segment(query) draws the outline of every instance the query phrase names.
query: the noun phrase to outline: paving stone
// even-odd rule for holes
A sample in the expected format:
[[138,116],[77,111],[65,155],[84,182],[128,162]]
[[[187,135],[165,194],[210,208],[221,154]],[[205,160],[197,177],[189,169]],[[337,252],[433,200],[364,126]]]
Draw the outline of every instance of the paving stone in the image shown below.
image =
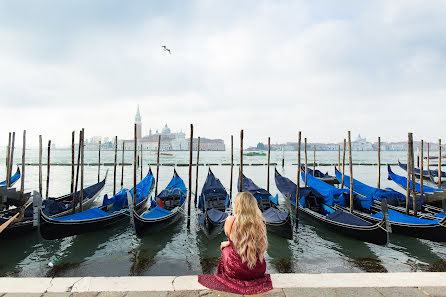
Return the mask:
[[[219,291],[213,290],[202,290],[199,292],[199,296],[202,297],[243,297],[243,295],[236,294],[232,293]],[[256,296],[254,295],[248,295],[251,296]]]
[[421,287],[423,288],[418,288],[422,291],[430,295],[430,296],[439,297],[446,297],[446,287]]
[[96,296],[99,297],[125,297],[127,293],[128,292],[101,292]]
[[382,297],[382,294],[379,292],[374,288],[335,288],[334,291],[339,295],[337,296],[350,297],[362,296],[373,297]]
[[42,295],[42,293],[6,293],[6,294],[1,297],[41,297]]
[[168,296],[168,292],[166,291],[153,291],[151,292],[128,292],[126,296],[125,294],[125,297],[166,297]]
[[[315,296],[322,297],[338,297],[340,296],[336,293],[334,289],[330,288],[286,288],[288,289],[283,289],[283,293],[284,291],[286,297],[311,297]],[[360,295],[358,296],[362,296],[364,295]]]
[[72,296],[73,297],[95,297],[100,293],[98,292],[74,292]]
[[199,291],[170,291],[168,295],[168,297],[199,297]]
[[73,294],[70,292],[50,292],[43,294],[42,297],[69,297]]
[[386,288],[377,288],[377,289],[383,296],[388,297],[388,296],[395,297],[424,297],[428,296],[427,294],[423,293],[420,289],[416,288],[405,288],[399,287],[401,288],[393,287],[388,287]]
[[269,291],[264,293],[251,295],[247,295],[245,296],[256,297],[285,297],[285,294],[282,289],[273,289]]

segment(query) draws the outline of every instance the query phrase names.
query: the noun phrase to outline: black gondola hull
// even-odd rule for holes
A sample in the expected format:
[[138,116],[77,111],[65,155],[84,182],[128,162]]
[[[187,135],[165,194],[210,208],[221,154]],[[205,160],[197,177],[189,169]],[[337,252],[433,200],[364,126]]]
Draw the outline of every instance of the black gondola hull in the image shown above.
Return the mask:
[[368,242],[380,245],[385,245],[388,241],[388,234],[381,224],[377,224],[366,228],[362,228],[335,222],[324,218],[308,209],[299,207],[299,216],[303,217],[321,225],[337,233],[343,234],[343,235],[357,239],[361,241]]
[[135,231],[138,237],[143,238],[143,237],[160,231],[178,222],[183,216],[184,207],[185,203],[183,203],[176,211],[165,217],[154,219],[147,219],[140,217],[134,210],[133,215]]
[[288,239],[293,239],[293,226],[291,216],[288,212],[288,215],[285,221],[275,223],[269,222],[266,223],[267,231],[275,234],[283,238]]

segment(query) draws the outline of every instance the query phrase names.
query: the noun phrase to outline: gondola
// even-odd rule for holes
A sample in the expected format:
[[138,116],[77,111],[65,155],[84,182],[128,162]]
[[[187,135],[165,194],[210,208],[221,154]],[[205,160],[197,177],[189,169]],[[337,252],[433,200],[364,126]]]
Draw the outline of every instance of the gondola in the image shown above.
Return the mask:
[[[318,178],[319,179],[331,185],[338,184],[339,184],[338,179],[337,181],[336,177],[329,175],[327,171],[325,174],[321,172],[322,171],[316,169],[314,170],[310,169],[307,165],[308,174]],[[301,169],[305,174],[305,166],[303,165],[301,165]]]
[[[402,164],[398,159],[398,166],[405,171],[407,171],[407,164]],[[421,174],[420,175],[421,171],[419,168],[414,168],[415,177],[420,178]],[[429,178],[429,174],[430,170],[423,170],[423,177],[428,178]],[[434,174],[436,177],[438,174],[438,172],[435,172],[435,174],[433,173],[430,174]]]
[[[410,236],[412,237],[426,239],[438,242],[446,242],[446,218],[436,218],[429,214],[422,217],[416,217],[412,215],[407,215],[398,210],[402,207],[392,209],[389,205],[389,221],[393,232]],[[384,190],[371,187],[353,179],[353,190],[357,193],[369,199],[366,203],[362,203],[360,209],[355,209],[353,213],[357,216],[372,223],[377,223],[383,218],[380,207],[374,206],[374,201],[381,202],[384,198],[395,206],[400,206],[400,201],[405,202],[405,196],[393,190]],[[344,183],[346,187],[350,188],[350,177],[345,175],[344,178]],[[337,179],[341,179],[342,175],[339,171],[335,170]],[[336,208],[341,209],[345,211],[346,209],[337,205]],[[417,204],[421,213],[421,204]]]
[[[51,217],[45,214],[43,210],[40,211],[40,234],[45,239],[50,240],[67,237],[100,230],[122,222],[128,220],[128,212],[127,191],[133,198],[133,188],[129,190],[124,188],[111,198],[109,198],[105,195],[101,206],[92,208],[75,214],[55,217]],[[154,178],[150,169],[148,173],[136,186],[136,210],[142,209],[145,205],[148,199],[149,194],[153,186]]]
[[[446,198],[446,191],[438,188],[428,187],[430,186],[423,185],[423,192],[425,199],[425,203],[435,206],[441,206],[442,200]],[[390,165],[387,165],[388,171],[388,179],[393,181],[402,188],[406,190],[407,184],[407,178],[396,174],[392,171]],[[420,194],[421,189],[421,185],[415,181],[415,191]],[[410,191],[412,188],[412,181],[410,181]]]
[[[64,195],[58,198],[42,200],[42,211],[46,216],[55,218],[71,214],[72,212],[73,194],[67,194],[69,195]],[[11,224],[0,234],[0,238],[15,237],[28,232],[34,231],[36,228],[33,224],[33,206],[27,208],[22,219],[17,222]],[[87,208],[91,207],[97,197],[104,187],[107,177],[107,172],[104,179],[100,182],[83,189],[83,208],[87,209]],[[7,221],[9,218],[17,213],[18,209],[16,208],[0,212],[0,224]],[[79,199],[81,191],[77,191],[76,194],[75,209],[79,210],[80,206],[79,203]]]
[[198,208],[204,212],[198,215],[198,219],[200,227],[208,238],[214,238],[222,231],[228,214],[230,202],[229,195],[218,178],[217,179],[209,167],[207,178],[202,189],[198,204]]
[[140,216],[134,208],[132,212],[134,229],[137,236],[141,238],[147,235],[158,232],[177,222],[184,214],[184,208],[187,192],[186,186],[183,181],[178,175],[175,169],[174,171],[173,177],[165,189],[159,193],[157,197],[155,197],[155,201],[151,199],[151,206],[149,210],[141,215]]
[[[334,199],[339,201],[342,197],[345,201],[344,192],[334,192],[329,193],[329,189],[323,189],[324,196],[315,189],[319,186],[323,188],[331,186],[312,176],[307,181],[314,187],[305,187],[299,189],[299,201],[298,205],[299,215],[319,224],[333,231],[362,241],[385,245],[388,241],[387,223],[385,217],[377,223],[373,224],[354,215],[345,210],[335,210],[333,206]],[[297,186],[289,179],[282,176],[276,169],[275,174],[276,186],[283,195],[288,198],[293,206],[296,207],[296,192]],[[387,211],[386,206],[382,205],[385,213]]]
[[[11,181],[10,185],[11,187],[20,179],[21,175],[21,173],[19,168],[18,166],[15,174],[11,176],[10,183]],[[6,180],[1,182],[0,181],[0,186],[6,186]]]
[[[278,194],[274,197],[266,190],[257,186],[252,180],[243,175],[242,176],[242,187],[241,191],[247,191],[251,193],[257,200],[260,209],[266,221],[267,230],[272,233],[274,233],[284,238],[289,239],[293,239],[293,230],[291,216],[290,212],[287,210],[283,210],[279,209],[278,200]],[[240,179],[238,179],[238,189],[240,192]]]

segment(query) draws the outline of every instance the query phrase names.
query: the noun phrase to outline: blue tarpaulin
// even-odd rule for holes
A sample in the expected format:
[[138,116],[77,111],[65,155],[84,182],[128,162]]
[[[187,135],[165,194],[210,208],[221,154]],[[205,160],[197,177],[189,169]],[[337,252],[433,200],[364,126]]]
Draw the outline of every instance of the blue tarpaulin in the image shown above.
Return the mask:
[[[227,192],[222,184],[219,179],[215,177],[215,176],[210,169],[202,189],[201,193],[199,197],[198,206],[199,209],[203,209],[204,205],[204,199],[208,200],[211,199],[216,196],[221,196],[225,197],[226,200],[229,200],[229,197]],[[225,201],[227,202],[224,204],[228,204],[229,201]]]
[[264,218],[265,218],[266,222],[273,223],[277,223],[282,222],[286,220],[288,216],[288,212],[286,211],[282,211],[276,208],[272,207],[269,208],[262,213]]
[[[17,170],[15,174],[11,176],[10,183],[11,185],[15,183],[21,176],[20,170],[18,167]],[[6,185],[6,180],[1,182],[0,181],[0,185]]]
[[[390,179],[404,188],[408,187],[407,186],[407,178],[396,174],[392,172],[390,165],[387,165],[388,169],[388,175]],[[431,193],[439,191],[442,192],[443,190],[441,189],[430,187],[423,185],[423,189],[424,193]],[[415,182],[415,189],[416,193],[421,191],[421,187],[419,183]],[[410,187],[412,190],[412,182],[410,179]]]
[[[328,205],[332,206],[336,204],[343,206],[347,206],[346,200],[349,200],[350,191],[345,189],[338,189],[324,182],[317,178],[307,174],[307,186],[314,188],[318,192],[324,197],[324,203]],[[301,173],[302,180],[305,180],[305,173]],[[356,194],[354,198],[357,198]]]
[[156,206],[156,207],[152,209],[148,212],[143,215],[142,214],[142,218],[150,219],[154,219],[164,217],[171,214],[172,212],[163,208]]
[[278,195],[274,196],[272,196],[269,192],[262,188],[261,188],[255,184],[252,180],[243,175],[242,178],[242,184],[243,188],[244,189],[240,190],[240,179],[238,179],[238,183],[237,185],[238,191],[242,191],[242,192],[246,191],[251,193],[257,200],[269,199],[273,203],[277,205],[278,203]]
[[[411,224],[424,225],[436,225],[441,221],[439,220],[430,220],[406,215],[397,211],[390,209],[389,210],[389,220],[391,223],[394,222],[398,222]],[[382,212],[380,212],[370,215],[370,216],[375,218],[382,219]]]

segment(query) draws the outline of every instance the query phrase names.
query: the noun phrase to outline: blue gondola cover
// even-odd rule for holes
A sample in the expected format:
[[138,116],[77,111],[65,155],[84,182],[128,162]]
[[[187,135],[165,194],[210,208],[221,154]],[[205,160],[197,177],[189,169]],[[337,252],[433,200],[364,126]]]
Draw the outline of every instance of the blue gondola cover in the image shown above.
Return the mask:
[[[346,201],[349,199],[350,191],[345,189],[338,189],[328,184],[313,176],[308,174],[306,175],[302,171],[301,176],[305,182],[305,176],[307,176],[307,186],[314,188],[318,192],[324,197],[324,203],[328,205],[332,206],[336,204],[343,206],[347,205]],[[355,196],[356,200],[358,198],[356,194]]]
[[218,178],[216,178],[214,174],[210,171],[203,186],[201,193],[199,197],[198,206],[199,209],[203,209],[204,205],[204,199],[208,199],[212,198],[213,194],[219,194],[224,195],[225,198],[226,196],[225,205],[227,207],[229,207],[230,202],[228,194],[224,187]]
[[284,211],[282,211],[273,207],[271,207],[269,208],[263,212],[263,216],[267,222],[273,223],[277,223],[282,222],[286,220],[288,215],[288,212]]
[[214,225],[217,225],[225,220],[228,216],[228,214],[217,209],[213,208],[207,211],[208,216]]
[[374,224],[372,224],[368,222],[363,220],[352,214],[344,211],[342,210],[336,210],[336,211],[326,216],[327,219],[338,222],[350,225],[359,226],[370,226]]
[[[21,174],[19,168],[17,168],[17,170],[15,174],[11,176],[10,182],[11,184],[15,183],[19,178],[20,180]],[[6,180],[1,182],[0,181],[0,185],[6,185]]]

